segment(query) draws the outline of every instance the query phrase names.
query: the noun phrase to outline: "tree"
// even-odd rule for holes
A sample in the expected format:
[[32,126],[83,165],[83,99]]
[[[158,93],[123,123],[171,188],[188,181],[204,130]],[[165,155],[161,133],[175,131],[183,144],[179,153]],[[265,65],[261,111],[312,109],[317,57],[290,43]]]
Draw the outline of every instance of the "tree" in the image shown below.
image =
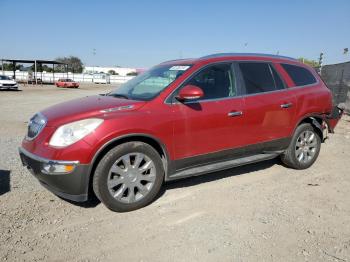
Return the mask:
[[114,71],[116,70],[110,70],[109,69],[108,74],[113,75],[120,75],[116,72]]
[[[63,63],[68,65],[68,71],[71,71],[75,73],[82,73],[82,72],[84,68],[83,64],[80,58],[74,56],[70,56],[68,57],[60,57],[56,58],[56,61]],[[55,66],[55,71],[56,71],[56,67],[58,72],[60,71],[64,72],[65,70],[65,65],[59,65]]]
[[[42,72],[44,71],[49,72],[53,72],[53,68],[47,65],[43,64],[37,63],[37,72]],[[31,71],[35,71],[35,65],[33,64],[30,68]],[[56,65],[55,68],[55,72],[61,72],[61,71],[57,70],[56,69]],[[63,72],[64,72],[63,70],[62,73]]]
[[130,72],[126,74],[128,75],[126,76],[137,76],[137,72]]
[[51,72],[53,71],[52,65],[51,67],[47,65],[42,65],[42,71]]
[[[3,70],[6,71],[13,71],[13,63],[4,63],[3,66],[4,67]],[[17,64],[16,63],[15,70],[21,70],[23,67],[23,65]],[[2,71],[2,67],[0,63],[0,68]]]
[[318,67],[320,66],[318,61],[304,58],[303,57],[299,57],[301,58],[298,58],[298,60],[305,64],[309,65],[313,67]]

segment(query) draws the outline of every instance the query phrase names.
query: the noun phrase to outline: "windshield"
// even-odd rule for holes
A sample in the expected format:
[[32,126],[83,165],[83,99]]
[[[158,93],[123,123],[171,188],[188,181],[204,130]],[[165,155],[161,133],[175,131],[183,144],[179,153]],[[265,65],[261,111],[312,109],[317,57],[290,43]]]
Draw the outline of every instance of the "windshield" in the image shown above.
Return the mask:
[[135,100],[139,100],[148,101],[155,97],[185,72],[189,69],[191,65],[160,65],[162,66],[157,66],[134,78],[122,85],[118,88],[107,95],[118,97]]
[[0,80],[11,80],[8,76],[0,75]]

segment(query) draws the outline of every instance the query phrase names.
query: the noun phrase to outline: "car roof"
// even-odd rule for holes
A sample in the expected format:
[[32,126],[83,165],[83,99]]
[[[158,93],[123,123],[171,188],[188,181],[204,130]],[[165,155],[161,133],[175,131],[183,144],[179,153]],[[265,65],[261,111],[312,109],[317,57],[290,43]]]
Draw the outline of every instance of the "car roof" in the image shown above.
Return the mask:
[[235,60],[241,60],[239,59],[248,60],[267,60],[274,61],[272,60],[287,61],[296,63],[300,62],[296,59],[291,57],[276,55],[269,54],[255,53],[218,53],[214,54],[208,55],[202,57],[196,58],[183,59],[171,60],[161,63],[162,65],[165,64],[172,64],[176,65],[181,64],[195,64],[199,62],[214,61],[218,61],[230,59]]

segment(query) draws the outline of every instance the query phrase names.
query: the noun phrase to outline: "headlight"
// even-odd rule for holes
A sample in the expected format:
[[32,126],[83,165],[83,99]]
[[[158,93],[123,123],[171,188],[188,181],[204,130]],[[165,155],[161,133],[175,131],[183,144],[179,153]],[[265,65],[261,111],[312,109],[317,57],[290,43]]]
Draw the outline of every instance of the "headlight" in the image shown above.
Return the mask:
[[99,126],[103,123],[103,119],[93,118],[89,118],[91,119],[86,119],[74,122],[61,126],[57,129],[53,135],[50,140],[49,145],[57,147],[65,147],[70,145],[80,140],[95,130]]

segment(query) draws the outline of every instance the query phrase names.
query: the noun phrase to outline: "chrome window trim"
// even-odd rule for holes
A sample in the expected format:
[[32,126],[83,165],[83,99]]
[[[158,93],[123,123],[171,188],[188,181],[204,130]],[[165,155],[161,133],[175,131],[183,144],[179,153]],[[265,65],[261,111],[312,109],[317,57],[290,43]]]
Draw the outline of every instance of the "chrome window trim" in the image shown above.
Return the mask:
[[[231,64],[242,62],[262,62],[271,64],[275,63],[273,61],[265,60],[233,60],[229,59],[231,60],[223,60],[218,62],[210,63],[202,67],[195,71],[180,83],[177,88],[174,89],[164,100],[164,104],[170,105],[183,104],[187,104],[205,102],[209,102],[225,100],[229,99],[249,97],[253,96],[262,95],[278,92],[286,91],[298,88],[304,88],[316,86],[320,83],[318,77],[314,76],[316,80],[316,82],[312,84],[300,86],[295,86],[289,87],[285,81],[285,80],[274,66],[272,65],[276,72],[280,77],[282,81],[285,85],[285,88],[282,89],[265,92],[252,94],[241,94],[237,96],[211,99],[200,100],[196,101],[184,102],[182,103],[178,101],[176,102],[169,102],[167,101],[176,91],[177,90],[182,87],[182,86],[188,79],[201,70],[207,67],[208,66],[223,63],[233,63]],[[283,63],[286,64],[294,65],[296,64],[287,63]],[[277,63],[282,64],[282,61]],[[305,66],[304,68],[308,70]],[[286,72],[288,76],[290,75]]]
[[295,86],[289,87],[289,89],[302,88],[316,86],[320,83],[317,78],[317,82],[316,82],[312,84],[305,85],[299,86]]
[[[197,73],[212,65],[220,64],[225,63],[231,63],[233,66],[235,63],[244,62],[255,62],[266,63],[270,64],[274,62],[267,60],[234,60],[230,59],[228,60],[224,60],[216,62],[209,63],[195,71],[180,83],[177,88],[176,88],[165,98],[164,103],[169,105],[178,104],[183,104],[196,103],[203,102],[218,101],[236,98],[242,98],[247,96],[258,95],[274,92],[287,90],[288,88],[283,78],[279,75],[281,79],[285,85],[285,89],[276,90],[262,93],[250,94],[241,94],[231,97],[216,98],[199,100],[188,102],[180,103],[182,102],[168,102],[168,100],[179,88],[183,87],[183,85],[186,81]],[[237,84],[236,89],[237,92],[239,88],[239,90],[242,91],[240,85],[243,85],[239,82],[243,81],[243,79],[238,79],[240,80],[236,79]],[[235,77],[240,78],[241,78],[241,73]],[[277,73],[279,73],[275,68],[274,68]],[[236,70],[233,67],[232,70]]]
[[296,88],[300,88],[309,87],[307,86],[297,86],[295,87],[289,87],[282,89],[275,90],[266,92],[251,94],[247,94],[231,97],[219,98],[213,99],[209,99],[197,101],[192,101],[181,103],[182,102],[174,103],[172,104],[186,104],[193,103],[208,102],[225,100],[238,98],[242,98],[255,96],[268,94],[282,92],[288,91]]

